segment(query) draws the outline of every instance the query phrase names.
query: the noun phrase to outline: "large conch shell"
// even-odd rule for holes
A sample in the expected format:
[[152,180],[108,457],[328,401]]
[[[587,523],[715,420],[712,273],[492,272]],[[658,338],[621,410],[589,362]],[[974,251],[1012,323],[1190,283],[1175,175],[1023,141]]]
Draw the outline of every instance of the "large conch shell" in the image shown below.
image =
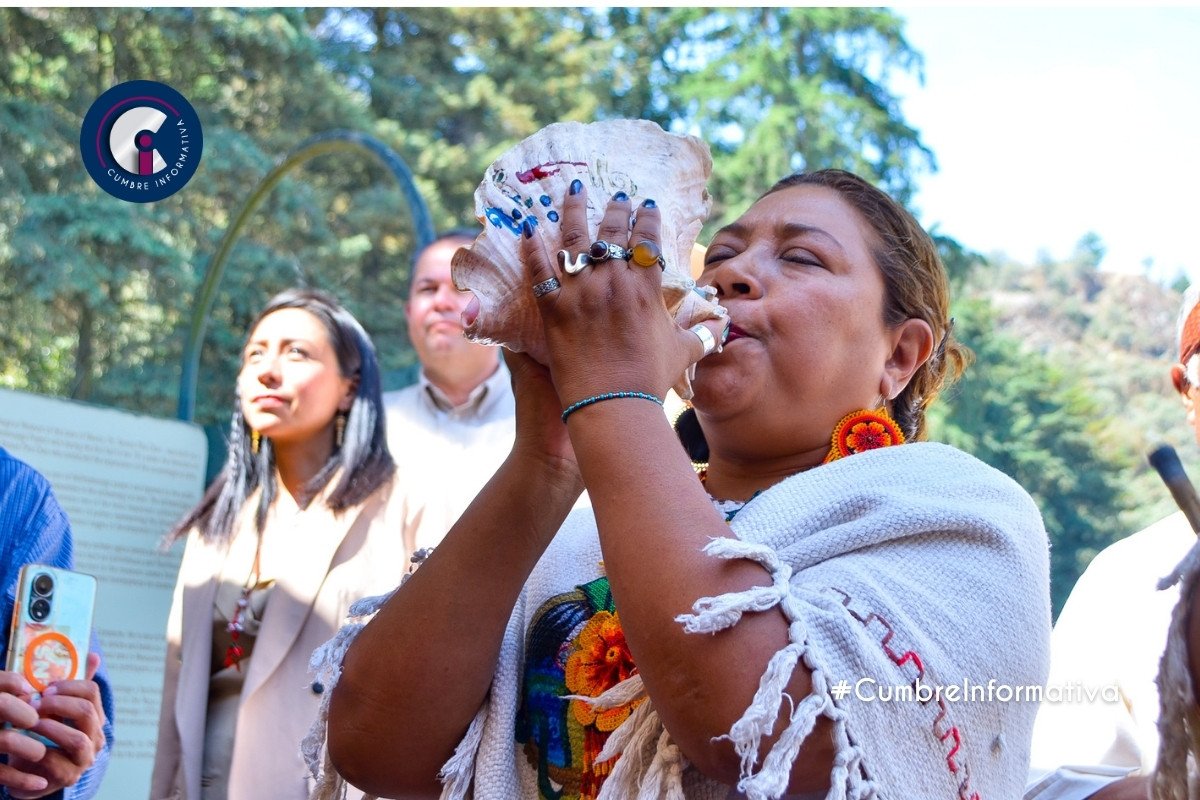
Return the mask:
[[[669,134],[653,122],[642,120],[612,120],[586,124],[574,122],[551,124],[509,150],[492,164],[475,193],[475,213],[485,229],[470,246],[457,251],[452,261],[452,275],[458,289],[472,291],[480,304],[478,316],[465,330],[470,339],[526,352],[544,365],[549,360],[535,299],[518,255],[523,221],[531,220],[553,254],[561,249],[560,212],[570,184],[578,177],[587,186],[589,230],[596,232],[609,199],[620,190],[629,195],[635,209],[647,197],[656,201],[662,220],[660,243],[666,265],[662,275],[664,305],[682,327],[724,315],[710,288],[697,286],[688,269],[694,244],[712,203],[705,186],[713,164],[706,144],[692,136]],[[673,388],[685,399],[691,398],[690,380],[684,374]]]

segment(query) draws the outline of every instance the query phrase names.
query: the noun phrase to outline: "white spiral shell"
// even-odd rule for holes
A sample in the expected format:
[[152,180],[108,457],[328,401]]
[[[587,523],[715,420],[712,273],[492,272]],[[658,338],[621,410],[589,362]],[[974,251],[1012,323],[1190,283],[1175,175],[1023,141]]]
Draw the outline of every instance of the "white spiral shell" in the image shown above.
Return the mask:
[[[471,339],[528,353],[543,364],[548,361],[537,306],[519,257],[522,222],[532,220],[551,253],[561,249],[560,211],[571,182],[579,178],[587,188],[589,225],[593,232],[597,229],[609,199],[619,190],[629,195],[635,208],[648,197],[656,202],[662,218],[660,244],[666,265],[663,275],[664,304],[683,328],[724,313],[712,300],[712,293],[697,288],[689,270],[691,251],[712,203],[705,187],[713,166],[707,145],[695,137],[668,133],[652,121],[619,119],[586,124],[574,122],[551,124],[514,146],[491,165],[475,193],[475,213],[485,229],[470,246],[460,249],[453,258],[452,275],[457,288],[472,291],[479,302],[479,314],[465,332]],[[682,397],[691,397],[690,383],[684,375],[674,388]]]

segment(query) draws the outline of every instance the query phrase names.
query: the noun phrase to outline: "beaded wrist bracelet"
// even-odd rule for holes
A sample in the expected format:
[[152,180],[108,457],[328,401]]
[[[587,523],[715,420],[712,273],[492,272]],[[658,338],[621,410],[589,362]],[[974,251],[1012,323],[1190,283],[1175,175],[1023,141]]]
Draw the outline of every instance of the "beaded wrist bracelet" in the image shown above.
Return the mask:
[[622,398],[637,398],[651,401],[662,406],[664,401],[655,395],[637,391],[620,391],[600,394],[585,398],[570,405],[562,412],[561,419],[565,423],[570,415],[581,408],[606,400]]

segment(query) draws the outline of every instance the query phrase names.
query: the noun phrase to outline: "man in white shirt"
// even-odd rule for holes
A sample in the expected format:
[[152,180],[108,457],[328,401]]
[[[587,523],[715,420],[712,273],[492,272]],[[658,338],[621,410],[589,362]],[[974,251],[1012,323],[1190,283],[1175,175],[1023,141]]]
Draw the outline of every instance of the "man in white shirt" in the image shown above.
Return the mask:
[[[1138,800],[1148,799],[1159,748],[1159,695],[1155,680],[1166,643],[1171,614],[1180,598],[1179,586],[1158,592],[1157,581],[1172,571],[1196,543],[1196,535],[1181,511],[1106,548],[1094,558],[1073,589],[1052,631],[1052,663],[1047,688],[1071,698],[1042,704],[1035,726],[1026,800]],[[1186,292],[1178,322],[1179,362],[1171,367],[1171,379],[1183,402],[1187,420],[1200,444],[1200,420],[1197,413],[1200,380],[1200,284]]]
[[497,347],[480,345],[465,339],[460,316],[472,295],[456,290],[451,277],[451,258],[457,249],[474,241],[474,232],[458,230],[444,234],[415,255],[406,310],[409,337],[422,367],[417,384],[384,394],[388,445],[397,466],[397,480],[407,498],[405,528],[407,551],[437,545],[508,454],[514,438],[515,410],[509,375]]

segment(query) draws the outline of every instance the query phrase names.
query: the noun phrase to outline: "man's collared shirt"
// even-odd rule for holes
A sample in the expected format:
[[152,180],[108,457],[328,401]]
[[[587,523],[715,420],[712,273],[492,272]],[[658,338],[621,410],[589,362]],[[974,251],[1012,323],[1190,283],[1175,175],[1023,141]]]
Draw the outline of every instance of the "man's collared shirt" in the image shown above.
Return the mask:
[[436,546],[512,450],[515,426],[515,404],[508,371],[502,362],[493,374],[473,391],[466,402],[456,408],[422,371],[417,384],[384,394],[388,446],[397,465],[396,477],[405,499],[405,536],[417,548]]

